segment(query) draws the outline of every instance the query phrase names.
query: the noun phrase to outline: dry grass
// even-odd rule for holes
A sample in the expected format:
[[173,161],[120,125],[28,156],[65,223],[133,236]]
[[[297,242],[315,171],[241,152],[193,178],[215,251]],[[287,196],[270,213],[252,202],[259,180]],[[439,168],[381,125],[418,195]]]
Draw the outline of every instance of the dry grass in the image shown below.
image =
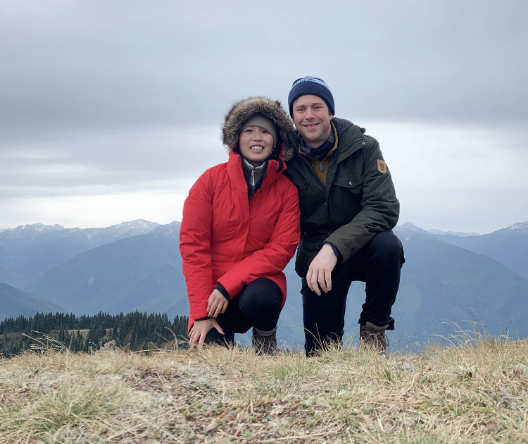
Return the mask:
[[387,359],[373,352],[352,350],[333,350],[308,360],[298,353],[287,353],[274,357],[259,357],[244,349],[211,349],[200,352],[166,351],[146,355],[107,351],[102,351],[89,355],[53,351],[43,354],[31,353],[0,362],[0,443],[226,443],[230,442],[327,443],[528,443],[528,341],[505,342],[481,338],[475,343],[468,342],[450,347],[431,347],[423,354],[392,354]]

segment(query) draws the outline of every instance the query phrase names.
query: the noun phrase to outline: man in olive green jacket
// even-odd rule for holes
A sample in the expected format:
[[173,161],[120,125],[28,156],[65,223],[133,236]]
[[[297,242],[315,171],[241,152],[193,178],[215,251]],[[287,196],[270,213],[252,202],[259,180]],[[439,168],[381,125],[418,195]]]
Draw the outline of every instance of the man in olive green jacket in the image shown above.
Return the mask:
[[360,317],[360,343],[385,351],[387,344],[385,329],[394,330],[394,320],[391,316],[391,308],[395,301],[399,285],[401,268],[405,260],[401,243],[391,230],[398,221],[399,205],[390,173],[375,139],[364,134],[365,130],[346,120],[334,117],[335,108],[332,93],[323,80],[312,77],[295,80],[288,97],[289,109],[298,131],[292,136],[294,147],[285,151],[284,159],[287,164],[286,174],[298,188],[301,212],[301,239],[296,259],[296,271],[302,279],[303,313],[306,355],[311,355],[331,341],[341,342],[344,331],[344,320],[347,293],[353,280],[366,281],[366,298]]

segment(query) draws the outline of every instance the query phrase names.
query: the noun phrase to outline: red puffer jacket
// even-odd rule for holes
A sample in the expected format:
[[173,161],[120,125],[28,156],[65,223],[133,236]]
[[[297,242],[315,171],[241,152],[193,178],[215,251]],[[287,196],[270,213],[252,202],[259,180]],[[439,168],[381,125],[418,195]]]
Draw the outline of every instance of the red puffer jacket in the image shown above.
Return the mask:
[[272,279],[280,288],[283,295],[283,306],[286,299],[286,278],[282,271],[293,256],[300,238],[300,216],[297,188],[277,170],[279,162],[270,159],[266,176],[261,187],[249,202],[247,185],[244,177],[240,155],[230,152],[228,162],[216,166],[206,171],[192,187],[184,204],[183,215],[180,231],[180,248],[190,307],[189,331],[196,319],[207,317],[207,300],[219,282],[226,290],[232,299],[237,297],[246,285],[261,277]]

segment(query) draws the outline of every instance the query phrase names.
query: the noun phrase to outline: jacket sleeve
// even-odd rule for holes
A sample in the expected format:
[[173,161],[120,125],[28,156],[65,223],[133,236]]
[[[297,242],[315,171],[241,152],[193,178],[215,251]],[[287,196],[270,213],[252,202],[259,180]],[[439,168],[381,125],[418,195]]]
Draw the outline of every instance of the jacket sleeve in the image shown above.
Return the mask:
[[282,208],[269,241],[262,249],[254,252],[231,269],[218,280],[227,291],[232,299],[238,296],[246,285],[261,277],[282,272],[294,254],[300,239],[300,213],[297,188],[288,181],[288,187],[283,197]]
[[192,187],[184,204],[182,221],[180,229],[180,251],[182,258],[182,270],[185,278],[190,308],[190,316],[194,319],[199,319],[207,317],[207,301],[214,288],[212,273],[212,269],[210,249],[212,218],[212,198],[214,193],[213,184],[209,172],[205,172]]
[[376,233],[390,230],[397,224],[400,206],[395,191],[391,176],[384,162],[378,142],[370,137],[370,146],[365,153],[364,162],[364,180],[362,192],[362,210],[354,217],[352,221],[333,232],[325,241],[334,244],[342,256],[341,262],[346,261],[368,243]]

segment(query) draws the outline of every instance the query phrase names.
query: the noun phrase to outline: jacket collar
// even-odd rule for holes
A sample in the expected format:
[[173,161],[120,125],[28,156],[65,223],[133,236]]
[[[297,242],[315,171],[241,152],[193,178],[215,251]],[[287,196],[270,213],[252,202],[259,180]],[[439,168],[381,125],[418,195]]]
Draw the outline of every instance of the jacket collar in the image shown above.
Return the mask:
[[[334,117],[331,122],[335,128],[336,142],[338,139],[338,145],[337,149],[338,157],[346,157],[362,147],[364,145],[356,145],[357,140],[362,140],[365,129],[360,127],[345,119],[338,118]],[[296,156],[299,156],[299,138],[303,137],[296,131],[290,134],[290,141],[294,148],[287,147],[284,151],[284,160],[287,162],[291,160]]]
[[[233,184],[237,184],[239,189],[247,190],[247,184],[244,175],[242,163],[242,157],[237,153],[230,151],[229,154],[229,158],[227,164],[227,172]],[[275,159],[270,159],[268,162],[267,172],[262,185],[261,189],[269,187],[282,174],[277,171],[279,167],[279,163]],[[243,183],[246,187],[239,187]],[[286,168],[285,164],[282,171]]]

